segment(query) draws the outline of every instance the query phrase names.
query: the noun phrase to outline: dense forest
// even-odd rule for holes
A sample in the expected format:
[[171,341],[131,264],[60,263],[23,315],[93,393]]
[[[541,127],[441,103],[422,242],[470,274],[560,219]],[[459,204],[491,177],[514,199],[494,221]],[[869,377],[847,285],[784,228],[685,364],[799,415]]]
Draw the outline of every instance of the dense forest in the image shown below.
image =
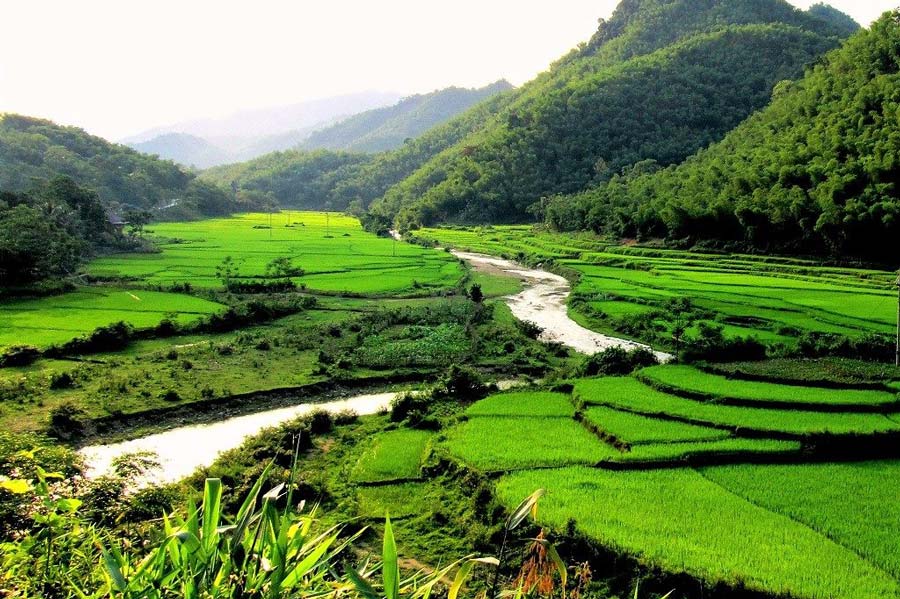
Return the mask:
[[401,228],[440,221],[521,221],[527,217],[526,209],[543,197],[558,193],[571,193],[603,181],[626,166],[650,159],[666,164],[677,163],[723,135],[768,101],[775,83],[801,75],[804,66],[838,43],[844,30],[829,19],[798,11],[782,0],[739,2],[649,0],[622,3],[608,22],[603,22],[592,40],[559,61],[550,70],[516,91],[512,100],[483,127],[454,144],[392,189],[374,207],[375,212],[398,217]]
[[552,199],[547,210],[547,220],[559,229],[588,228],[624,237],[661,237],[691,243],[710,240],[772,251],[828,252],[896,262],[896,243],[900,235],[900,201],[897,194],[900,177],[900,12],[885,15],[870,29],[851,38],[841,49],[827,55],[798,83],[783,82],[776,88],[772,104],[734,130],[725,139],[679,165],[660,170],[657,164],[645,164],[613,176],[609,183],[577,195]]
[[229,213],[234,207],[228,193],[197,179],[195,175],[176,165],[88,134],[79,128],[58,126],[50,121],[10,114],[0,116],[0,190],[16,193],[28,190],[38,181],[51,179],[57,176],[68,176],[80,185],[95,191],[106,208],[116,210],[169,208],[154,215],[159,218],[181,218]]
[[471,89],[452,87],[426,94],[418,94],[403,99],[395,105],[368,111],[349,117],[330,127],[313,132],[301,145],[302,149],[312,150],[321,149],[374,153],[396,149],[408,140],[419,136],[432,128],[444,123],[478,103],[498,93],[512,89],[508,82],[502,80],[481,88]]

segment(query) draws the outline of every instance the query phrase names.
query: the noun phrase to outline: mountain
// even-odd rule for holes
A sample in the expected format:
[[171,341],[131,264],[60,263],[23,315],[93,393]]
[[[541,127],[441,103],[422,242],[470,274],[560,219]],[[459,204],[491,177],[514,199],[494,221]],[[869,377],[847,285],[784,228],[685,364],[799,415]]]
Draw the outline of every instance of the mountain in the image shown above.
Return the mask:
[[249,160],[270,152],[285,150],[298,146],[315,130],[332,125],[340,119],[363,112],[391,105],[401,99],[399,94],[388,92],[364,92],[321,99],[285,106],[265,109],[242,111],[223,118],[188,121],[165,127],[155,128],[125,139],[121,142],[139,151],[154,154],[187,166],[201,168]]
[[[487,124],[511,99],[511,92],[502,92],[488,98],[469,110],[445,123],[433,128],[416,138],[407,141],[398,149],[373,155],[350,155],[344,152],[291,150],[263,156],[247,162],[208,169],[199,175],[202,179],[226,187],[232,186],[253,196],[271,194],[272,199],[284,206],[315,208],[329,206],[340,211],[352,205],[357,209],[363,209],[436,155]],[[305,189],[302,196],[295,195],[297,189]]]
[[166,215],[172,218],[225,213],[232,208],[231,200],[218,188],[196,179],[195,175],[177,165],[88,134],[80,128],[59,126],[50,121],[13,114],[0,115],[0,192],[21,192],[30,190],[40,182],[62,176],[69,177],[76,183],[97,193],[101,202],[108,208],[118,210],[133,208],[148,209],[169,205]]
[[844,33],[831,20],[797,10],[783,0],[624,0],[590,40],[551,66],[549,70],[512,93],[508,102],[476,129],[428,160],[371,206],[374,213],[394,219],[403,228],[440,221],[511,222],[526,220],[529,206],[550,195],[577,192],[601,182],[629,166],[651,159],[662,165],[674,164],[723,136],[753,112],[767,105],[775,83],[802,75],[804,65],[838,45]]
[[228,152],[200,137],[184,133],[166,133],[153,138],[147,141],[131,144],[132,148],[142,153],[154,155],[185,165],[201,169],[230,161],[231,156]]
[[226,117],[187,121],[164,127],[154,128],[123,140],[125,144],[140,143],[166,133],[185,133],[210,140],[247,139],[256,139],[320,125],[342,117],[393,104],[401,98],[400,94],[389,92],[375,92],[371,91],[312,100],[285,106],[240,111]]
[[558,198],[548,206],[548,220],[560,228],[589,228],[625,237],[663,237],[690,243],[706,243],[772,251],[829,253],[843,257],[861,257],[896,265],[900,223],[900,62],[900,11],[886,14],[867,31],[858,32],[839,49],[825,56],[800,81],[779,83],[770,105],[741,124],[721,141],[680,164],[666,169],[624,173],[596,188],[574,196]]
[[369,111],[349,117],[330,127],[313,132],[302,144],[303,149],[325,149],[375,153],[399,148],[406,140],[419,136],[426,131],[451,119],[479,102],[496,94],[514,88],[508,82],[502,80],[478,89],[468,89],[452,87],[426,94],[414,95],[403,99],[395,105]]

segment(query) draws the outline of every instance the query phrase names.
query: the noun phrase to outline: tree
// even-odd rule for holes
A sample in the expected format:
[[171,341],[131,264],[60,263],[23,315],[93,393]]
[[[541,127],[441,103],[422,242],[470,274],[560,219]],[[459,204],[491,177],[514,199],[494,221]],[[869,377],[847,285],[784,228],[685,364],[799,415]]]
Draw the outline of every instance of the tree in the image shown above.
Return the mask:
[[483,302],[484,296],[482,289],[480,285],[476,283],[471,285],[468,294],[468,296],[471,301],[476,304],[480,304]]
[[233,279],[238,276],[238,270],[233,257],[229,255],[224,258],[220,265],[216,266],[216,276],[222,281],[223,285],[227,288]]
[[27,285],[46,278],[66,276],[75,272],[87,249],[87,244],[49,220],[38,210],[25,205],[19,205],[11,209],[0,212],[0,286]]
[[149,211],[143,210],[130,210],[125,213],[125,220],[127,221],[128,233],[130,237],[142,236],[144,228],[152,220],[152,215]]

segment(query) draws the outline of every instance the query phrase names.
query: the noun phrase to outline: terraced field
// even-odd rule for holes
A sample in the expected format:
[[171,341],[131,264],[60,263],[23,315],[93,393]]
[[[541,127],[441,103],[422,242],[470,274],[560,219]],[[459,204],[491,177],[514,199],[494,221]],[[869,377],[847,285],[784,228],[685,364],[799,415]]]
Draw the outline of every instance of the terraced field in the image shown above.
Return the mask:
[[167,286],[188,283],[195,287],[220,287],[222,283],[216,271],[227,257],[233,258],[236,280],[252,281],[267,278],[267,267],[277,258],[289,258],[291,268],[303,270],[305,274],[292,280],[312,291],[353,293],[367,295],[411,293],[453,287],[463,274],[458,262],[446,253],[381,238],[363,231],[357,219],[338,214],[307,212],[283,212],[276,214],[246,214],[233,217],[186,223],[161,223],[152,226],[152,234],[160,243],[162,253],[112,256],[94,261],[87,269],[90,274],[99,277],[125,277],[137,284]]
[[[465,420],[447,432],[442,442],[448,452],[475,468],[501,474],[496,490],[510,508],[538,487],[549,491],[540,508],[539,521],[560,531],[574,522],[582,533],[648,567],[676,574],[686,572],[707,586],[723,585],[802,599],[900,597],[900,569],[896,541],[900,536],[900,513],[896,508],[896,482],[900,473],[900,416],[859,410],[889,406],[897,396],[870,382],[844,388],[798,384],[784,385],[705,372],[692,367],[669,365],[645,369],[630,377],[575,379],[571,395],[530,390],[494,395],[468,408]],[[847,456],[876,451],[879,462],[825,463],[837,441]],[[722,398],[745,401],[745,405],[728,405]]]
[[[477,228],[430,228],[414,232],[416,237],[465,250],[500,255],[532,263],[551,262],[578,277],[570,304],[571,316],[584,325],[602,332],[614,331],[637,336],[648,342],[671,346],[674,324],[670,302],[676,300],[690,309],[681,315],[687,322],[686,339],[696,335],[699,322],[722,325],[726,337],[755,337],[765,344],[793,345],[800,333],[811,332],[857,337],[866,333],[891,334],[896,321],[896,274],[875,269],[828,266],[800,259],[732,254],[717,254],[619,246],[589,235],[552,233],[525,226],[494,226]],[[646,321],[652,324],[636,330],[635,321]]]

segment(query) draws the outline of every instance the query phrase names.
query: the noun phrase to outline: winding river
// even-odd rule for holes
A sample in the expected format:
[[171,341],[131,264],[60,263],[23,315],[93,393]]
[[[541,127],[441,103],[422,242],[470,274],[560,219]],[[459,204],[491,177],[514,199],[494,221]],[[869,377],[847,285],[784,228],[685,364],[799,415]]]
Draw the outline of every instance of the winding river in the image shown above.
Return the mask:
[[[83,447],[80,451],[87,465],[87,476],[96,477],[109,472],[114,458],[125,454],[148,451],[156,454],[161,467],[149,473],[143,483],[166,483],[176,481],[194,472],[197,468],[210,465],[222,452],[239,446],[249,437],[268,427],[277,426],[317,409],[333,412],[351,410],[360,415],[373,414],[388,408],[396,393],[383,393],[356,396],[346,399],[321,403],[312,402],[225,419],[214,423],[190,425],[124,442]],[[563,277],[547,271],[528,268],[512,261],[485,255],[453,250],[453,255],[467,262],[477,271],[518,278],[524,282],[523,292],[505,298],[513,314],[521,320],[533,322],[543,329],[541,339],[547,342],[557,342],[583,353],[592,354],[613,347],[634,348],[647,346],[631,341],[600,334],[581,326],[569,317],[566,304],[570,291],[569,282]],[[661,352],[654,352],[661,361],[669,361],[671,356]]]

